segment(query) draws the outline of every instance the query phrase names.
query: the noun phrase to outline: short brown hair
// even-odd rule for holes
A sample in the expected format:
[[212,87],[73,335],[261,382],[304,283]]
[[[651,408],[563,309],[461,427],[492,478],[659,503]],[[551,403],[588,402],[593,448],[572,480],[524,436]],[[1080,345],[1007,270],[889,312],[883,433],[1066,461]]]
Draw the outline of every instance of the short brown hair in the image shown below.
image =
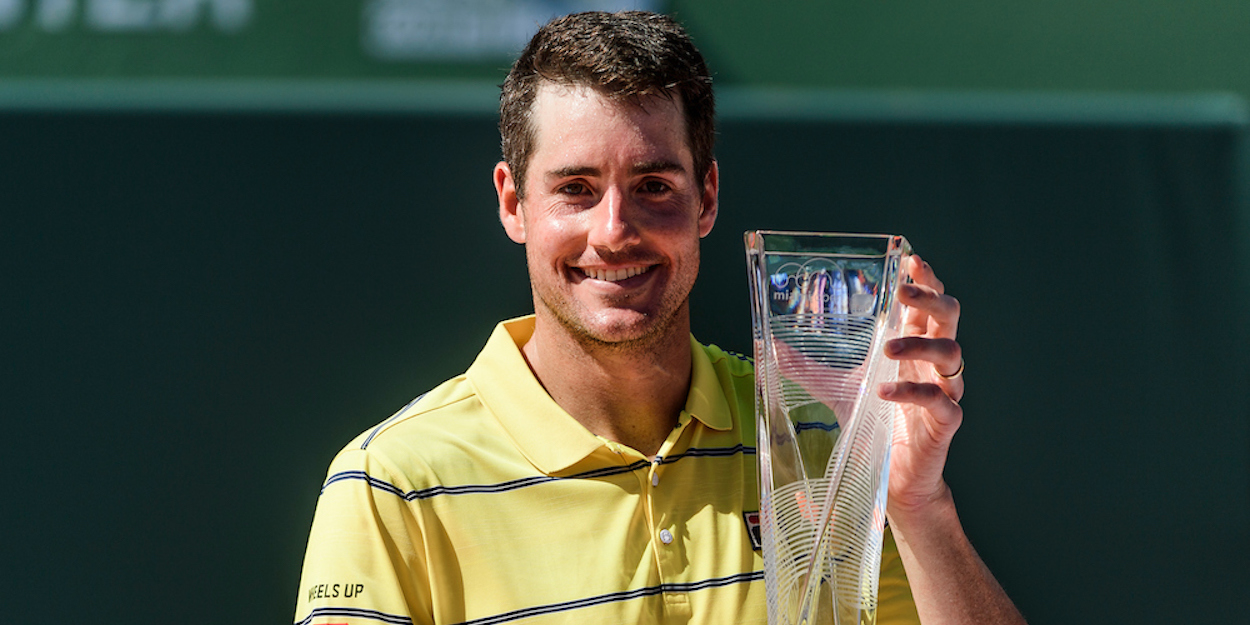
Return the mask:
[[503,157],[511,169],[518,196],[523,198],[526,170],[535,144],[535,132],[530,117],[539,86],[544,81],[560,85],[589,87],[610,98],[639,104],[648,96],[679,97],[686,122],[687,143],[693,157],[696,180],[701,183],[712,165],[715,128],[715,108],[711,80],[705,61],[683,28],[670,17],[644,11],[624,11],[616,13],[588,12],[558,17],[541,28],[520,54],[502,86],[499,123]]

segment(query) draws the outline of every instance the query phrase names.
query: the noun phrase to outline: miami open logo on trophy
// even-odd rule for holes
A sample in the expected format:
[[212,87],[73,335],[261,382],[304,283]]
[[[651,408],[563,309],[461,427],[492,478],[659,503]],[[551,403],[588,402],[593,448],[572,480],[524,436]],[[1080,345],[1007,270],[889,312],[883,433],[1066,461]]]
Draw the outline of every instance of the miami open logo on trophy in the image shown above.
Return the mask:
[[904,307],[896,302],[896,290],[903,281],[902,260],[912,252],[902,236],[753,231],[745,233],[753,319],[762,539],[770,625],[858,624],[875,622],[895,405],[878,397],[876,390],[881,383],[898,379],[898,363],[883,356],[884,343],[900,335]]

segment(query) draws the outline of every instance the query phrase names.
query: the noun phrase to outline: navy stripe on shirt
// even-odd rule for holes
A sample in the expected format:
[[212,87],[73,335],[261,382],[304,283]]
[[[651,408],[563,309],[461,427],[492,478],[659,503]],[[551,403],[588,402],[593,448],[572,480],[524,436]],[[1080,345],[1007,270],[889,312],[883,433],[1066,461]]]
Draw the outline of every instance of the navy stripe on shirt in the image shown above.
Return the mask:
[[314,618],[321,617],[337,616],[359,618],[395,625],[412,625],[413,621],[409,616],[388,614],[380,611],[357,608],[341,607],[320,607],[312,610],[306,618],[294,625],[309,625]]
[[566,602],[536,606],[464,622],[458,625],[495,625],[521,619],[569,611],[589,607],[667,593],[685,593],[709,588],[722,587],[740,583],[749,583],[764,580],[763,570],[694,582],[668,584],[612,593]]
[[794,425],[796,433],[800,433],[807,430],[817,429],[830,432],[841,427],[837,422],[831,424],[819,422],[796,422]]
[[[499,493],[560,480],[601,478],[632,472],[650,466],[651,462],[641,460],[624,466],[603,468],[566,477],[557,477],[542,475],[537,475],[494,484],[447,486],[441,485],[417,490],[405,491],[394,485],[358,470],[335,473],[329,477],[323,486],[322,490],[334,483],[349,480],[357,480],[366,481],[370,486],[398,496],[408,501],[430,498],[441,495],[453,495]],[[657,462],[663,464],[672,464],[684,458],[705,457],[728,457],[739,454],[752,455],[756,454],[756,448],[739,445],[727,448],[697,448],[672,456],[657,458]]]

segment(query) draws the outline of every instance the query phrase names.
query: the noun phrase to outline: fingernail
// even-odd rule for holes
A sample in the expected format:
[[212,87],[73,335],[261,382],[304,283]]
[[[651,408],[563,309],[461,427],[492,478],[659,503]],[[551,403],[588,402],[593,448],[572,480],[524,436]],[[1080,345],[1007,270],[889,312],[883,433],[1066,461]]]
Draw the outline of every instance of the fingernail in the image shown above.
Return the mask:
[[904,350],[904,345],[897,341],[892,341],[886,344],[885,349],[888,355],[897,355]]
[[894,395],[897,390],[897,383],[883,383],[880,387],[880,394],[887,397]]

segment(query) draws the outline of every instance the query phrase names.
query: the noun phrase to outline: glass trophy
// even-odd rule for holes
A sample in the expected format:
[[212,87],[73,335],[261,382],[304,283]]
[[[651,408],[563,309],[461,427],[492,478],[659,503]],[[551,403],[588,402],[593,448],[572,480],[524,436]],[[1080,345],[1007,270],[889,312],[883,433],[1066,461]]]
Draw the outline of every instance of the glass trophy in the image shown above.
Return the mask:
[[895,405],[878,397],[878,385],[898,378],[898,363],[883,356],[883,344],[901,333],[904,306],[896,302],[897,287],[907,280],[901,261],[912,252],[903,236],[754,231],[745,234],[753,319],[762,540],[770,625],[855,625],[875,622]]

